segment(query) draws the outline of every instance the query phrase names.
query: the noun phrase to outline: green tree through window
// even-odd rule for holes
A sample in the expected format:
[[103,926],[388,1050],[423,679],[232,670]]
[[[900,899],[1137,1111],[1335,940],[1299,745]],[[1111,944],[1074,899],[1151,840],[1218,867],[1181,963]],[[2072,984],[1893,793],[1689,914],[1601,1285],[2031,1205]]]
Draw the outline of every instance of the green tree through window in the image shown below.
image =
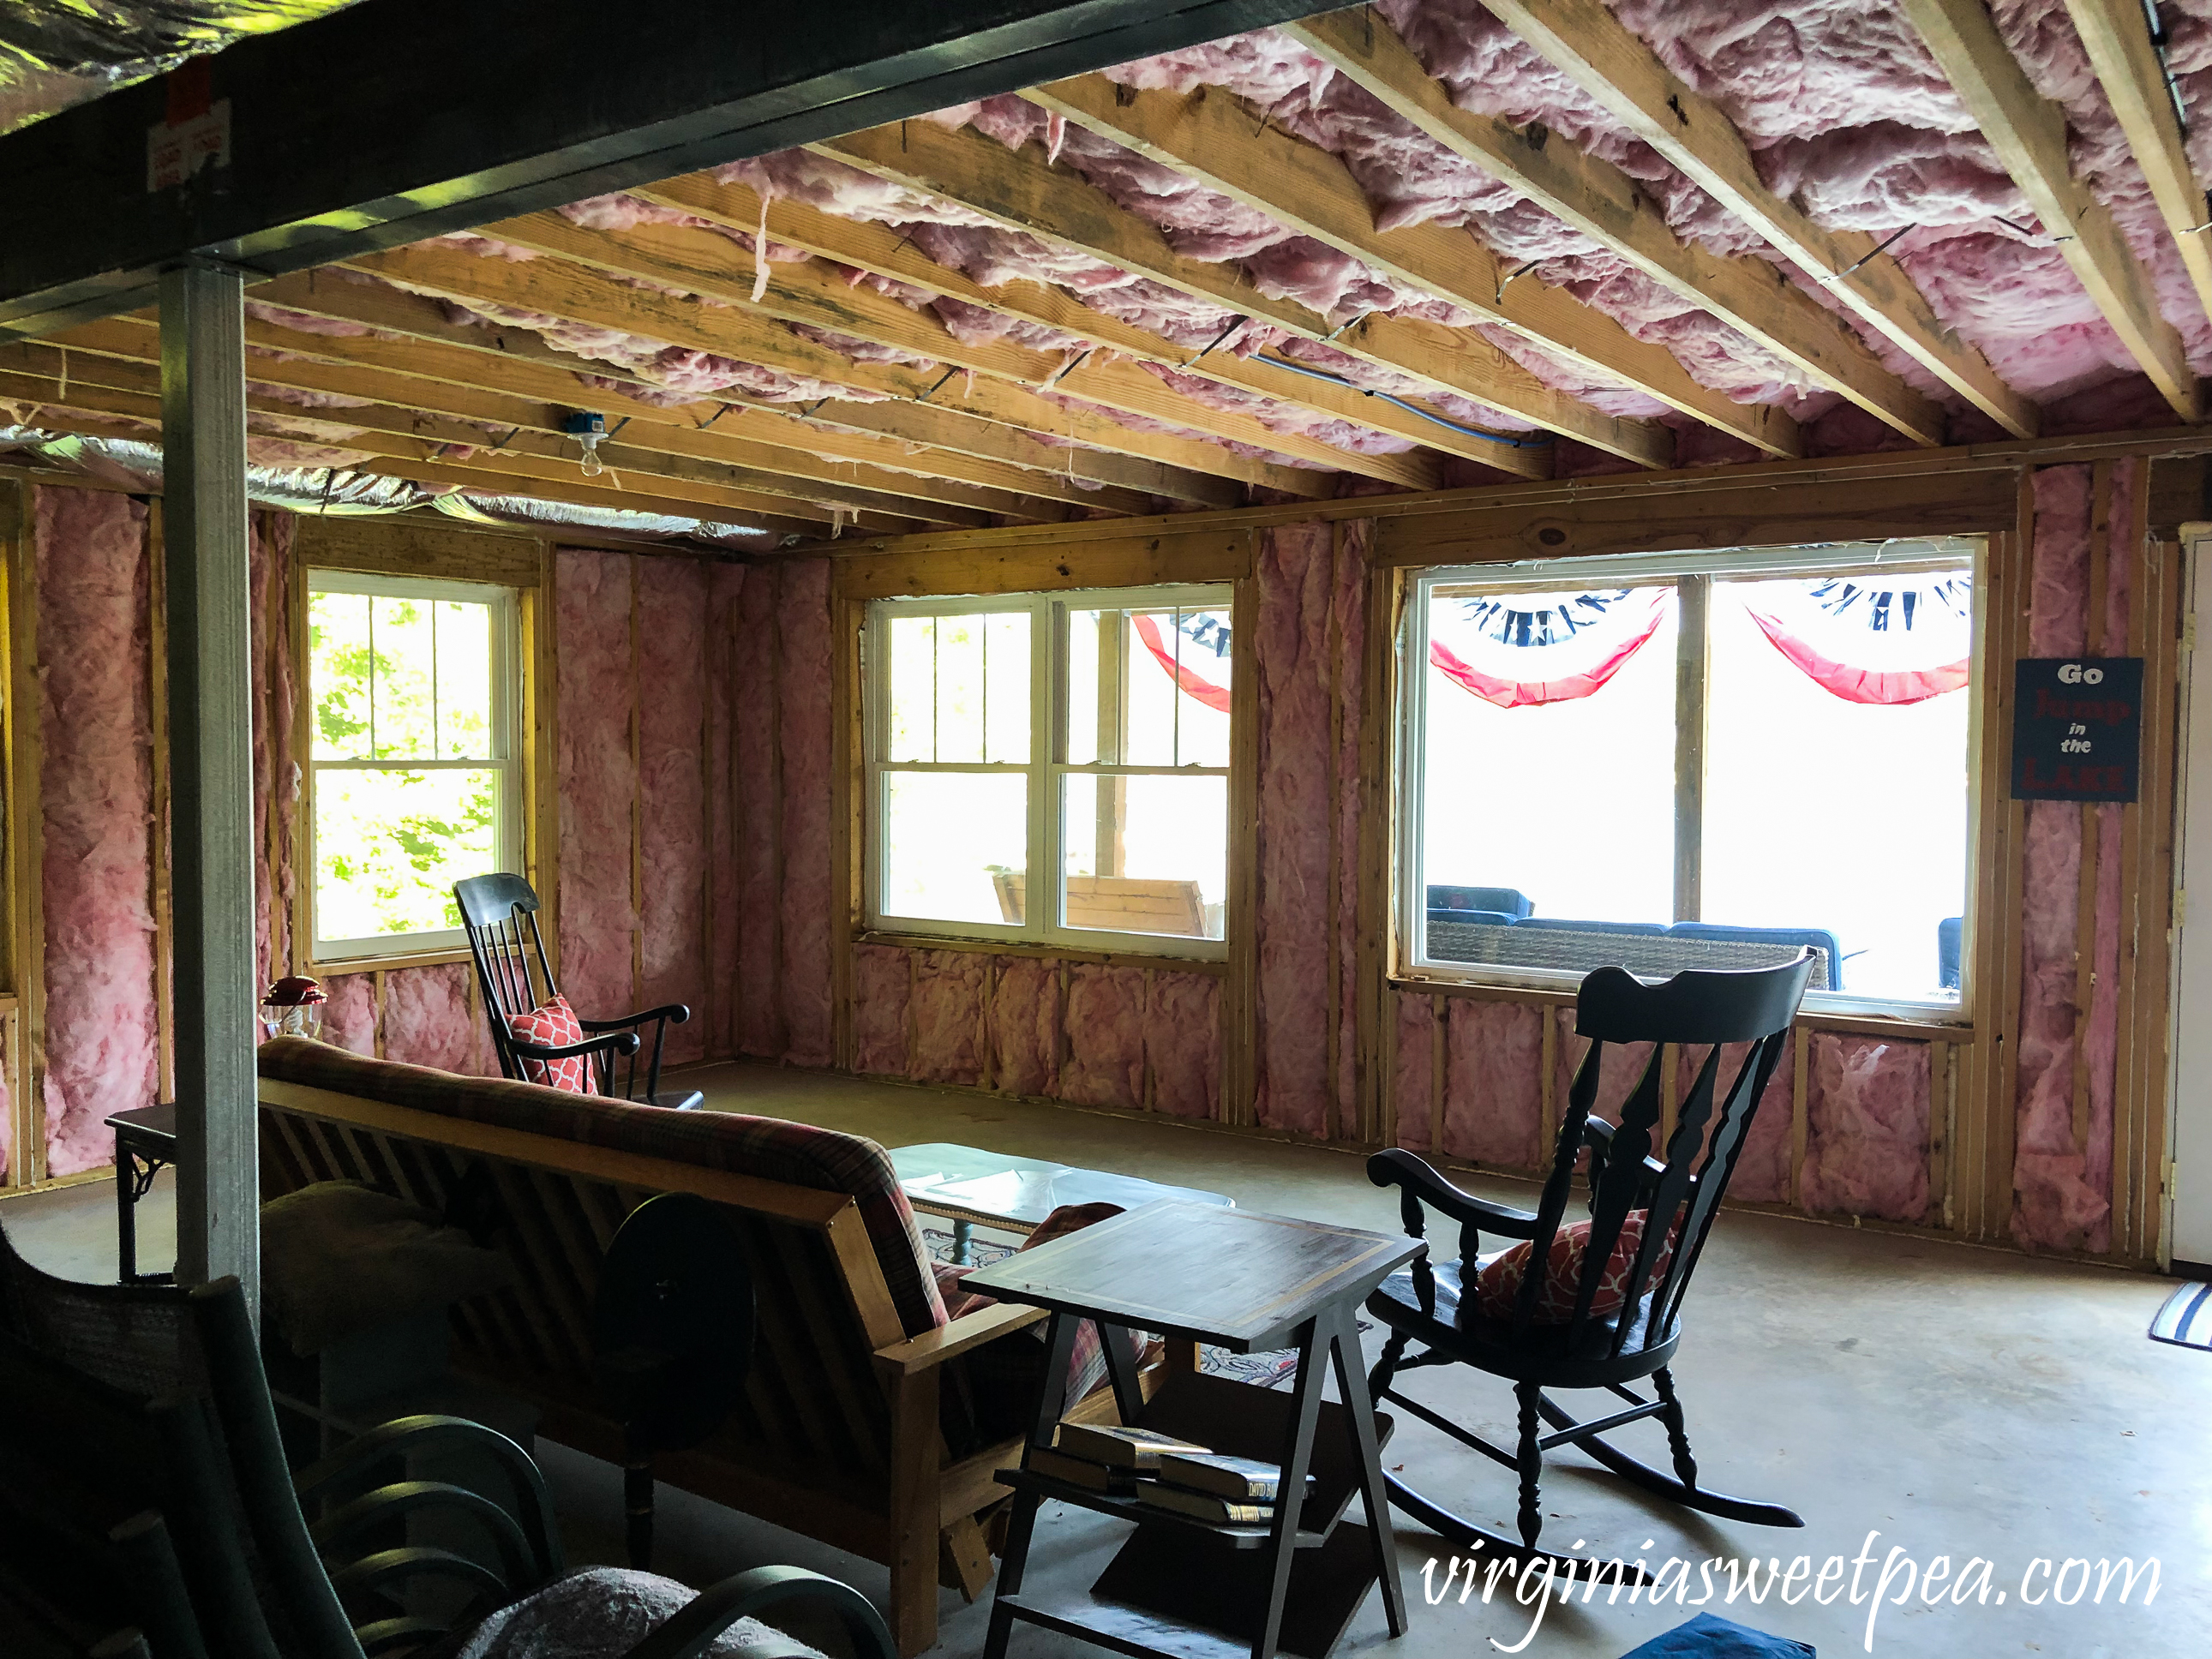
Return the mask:
[[453,586],[318,577],[308,601],[308,647],[313,731],[315,934],[319,944],[376,945],[460,926],[449,889],[455,879],[501,866],[504,802],[512,781],[499,677],[511,600],[498,590],[481,590],[488,598],[459,597]]

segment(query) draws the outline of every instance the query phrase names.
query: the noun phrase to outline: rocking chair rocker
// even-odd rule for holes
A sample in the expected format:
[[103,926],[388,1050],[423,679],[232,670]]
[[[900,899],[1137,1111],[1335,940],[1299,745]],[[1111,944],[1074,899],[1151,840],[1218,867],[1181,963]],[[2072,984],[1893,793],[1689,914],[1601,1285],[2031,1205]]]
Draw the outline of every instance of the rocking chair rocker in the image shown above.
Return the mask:
[[[1540,1485],[1545,1452],[1573,1444],[1632,1485],[1700,1512],[1756,1524],[1801,1528],[1803,1520],[1786,1506],[1717,1493],[1701,1486],[1668,1367],[1680,1340],[1680,1306],[1763,1091],[1778,1064],[1814,963],[1809,951],[1793,963],[1753,972],[1686,971],[1654,985],[1610,966],[1587,975],[1578,992],[1577,1031],[1591,1041],[1571,1090],[1551,1173],[1534,1214],[1494,1204],[1462,1191],[1413,1154],[1396,1148],[1375,1155],[1366,1167],[1375,1185],[1401,1188],[1403,1224],[1413,1237],[1424,1236],[1424,1204],[1461,1224],[1462,1261],[1433,1266],[1423,1256],[1376,1289],[1366,1306],[1391,1332],[1369,1383],[1376,1402],[1390,1401],[1519,1474],[1518,1541],[1485,1529],[1434,1504],[1399,1477],[1385,1475],[1394,1506],[1462,1549],[1485,1548],[1525,1563],[1548,1558],[1553,1572],[1599,1571],[1593,1559],[1540,1552]],[[1519,1408],[1517,1449],[1506,1451],[1400,1391],[1401,1373],[1437,1364],[1466,1364],[1512,1382]],[[1650,1042],[1652,1056],[1613,1125],[1595,1115],[1606,1044]],[[1670,1044],[1708,1048],[1661,1160],[1652,1156]],[[1670,1478],[1608,1443],[1612,1431],[1653,1416],[1665,1426],[1675,1477]],[[1547,1390],[1605,1389],[1626,1407],[1590,1422],[1570,1417]],[[1562,1225],[1577,1164],[1589,1153],[1589,1222]],[[1715,1102],[1726,1045],[1747,1044],[1731,1083]],[[1528,1242],[1486,1259],[1478,1255],[1481,1232]],[[1650,1377],[1653,1398],[1628,1386]]]
[[[556,1061],[580,1061],[591,1092],[677,1109],[696,1109],[704,1103],[698,1091],[660,1090],[662,1050],[667,1025],[689,1022],[688,1006],[669,1005],[610,1020],[577,1019],[583,1040],[558,1045],[527,1042],[516,1036],[513,1023],[552,1002],[559,994],[538,923],[539,901],[529,883],[518,874],[495,873],[457,881],[453,889],[468,939],[502,1073],[510,1079],[539,1081],[550,1077]],[[651,1051],[643,1068],[639,1066],[645,1028],[651,1027]]]

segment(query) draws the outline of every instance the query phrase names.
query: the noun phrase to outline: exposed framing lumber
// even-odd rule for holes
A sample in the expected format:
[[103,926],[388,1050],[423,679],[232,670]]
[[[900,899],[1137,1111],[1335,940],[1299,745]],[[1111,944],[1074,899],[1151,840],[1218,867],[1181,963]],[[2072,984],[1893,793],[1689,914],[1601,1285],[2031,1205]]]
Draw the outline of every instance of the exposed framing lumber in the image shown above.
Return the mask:
[[[1412,489],[1435,486],[1434,463],[1419,456],[1365,456],[1309,438],[1274,432],[1254,416],[1211,409],[1178,393],[1135,364],[1075,361],[1001,342],[971,344],[960,341],[939,322],[866,286],[848,286],[825,269],[775,264],[757,302],[750,270],[737,267],[735,246],[711,233],[650,225],[622,234],[586,231],[550,213],[486,228],[499,239],[557,254],[520,265],[446,246],[423,246],[368,256],[349,267],[471,301],[530,308],[781,368],[792,367],[792,348],[806,343],[777,325],[793,322],[915,354],[951,369],[974,372],[1289,456],[1328,470],[1355,471]],[[726,302],[717,307],[610,280],[613,276],[635,276]],[[835,379],[848,359],[823,345],[821,378]]]
[[1048,110],[1204,184],[1399,281],[1464,307],[1481,319],[1503,324],[1542,350],[1594,374],[1632,388],[1769,453],[1791,456],[1802,452],[1795,422],[1771,406],[1742,404],[1697,382],[1666,349],[1634,339],[1620,324],[1560,290],[1531,281],[1513,282],[1498,258],[1466,231],[1431,224],[1379,232],[1364,192],[1340,158],[1285,132],[1258,129],[1239,100],[1224,93],[1184,96],[1122,87],[1094,75],[1032,88],[1023,94]]
[[[884,180],[932,192],[989,216],[1009,228],[1037,236],[1310,340],[1325,341],[1351,356],[1482,402],[1644,466],[1667,465],[1673,454],[1672,433],[1655,423],[1613,417],[1547,386],[1486,339],[1463,330],[1410,318],[1370,316],[1341,331],[1297,301],[1263,295],[1237,264],[1201,261],[1175,252],[1160,231],[1072,173],[1048,167],[1037,151],[1012,152],[981,134],[920,122],[857,132],[812,146],[817,153]],[[673,205],[695,202],[700,193],[676,181],[645,192]]]
[[[840,551],[921,553],[953,547],[1074,546],[1109,538],[1364,518],[1388,526],[1407,523],[1440,526],[1472,509],[1512,509],[1528,522],[1580,510],[1582,505],[1641,500],[1686,503],[1706,495],[1765,490],[1778,517],[1796,512],[1791,495],[1806,487],[1856,488],[1860,511],[1870,512],[1867,499],[1907,480],[1998,472],[2011,477],[2028,468],[2124,455],[2166,459],[2172,466],[2155,469],[2152,495],[2153,526],[2171,528],[2180,520],[2160,515],[2198,509],[2212,445],[2212,428],[2191,427],[1958,446],[1940,450],[1901,450],[1800,461],[1775,461],[1395,495],[1381,495],[1231,511],[968,532],[930,532],[897,539],[860,538],[844,543]],[[1897,532],[1908,536],[1931,532],[1923,527]]]
[[[683,494],[691,484],[751,492],[768,512],[818,518],[827,514],[809,509],[842,507],[948,525],[982,526],[995,514],[1034,522],[1056,521],[1065,514],[1058,507],[1021,496],[943,483],[925,486],[917,477],[856,465],[814,461],[794,453],[707,434],[649,447],[611,441],[599,446],[609,483],[617,489],[623,473],[647,477],[662,494]],[[398,441],[418,439],[438,448],[486,453],[529,466],[550,463],[553,477],[581,476],[577,444],[557,431],[561,411],[508,398],[459,418],[412,404],[381,402],[341,408],[301,408],[281,398],[249,392],[250,411],[286,422],[353,428]],[[151,395],[158,385],[158,369],[146,362],[80,353],[73,364],[53,345],[29,343],[0,347],[0,369],[51,378],[61,403],[86,385]],[[477,422],[497,418],[508,428],[503,435]],[[334,432],[329,441],[343,447],[359,441]]]
[[[362,455],[340,470],[691,520],[737,522],[780,535],[820,537],[825,532],[823,520],[757,512],[742,492],[714,490],[710,486],[675,486],[682,494],[604,488],[584,482],[573,469],[525,458],[502,457],[488,465],[435,459],[440,445],[365,435],[343,446]],[[72,386],[68,403],[44,402],[36,418],[41,428],[145,441],[152,436],[149,416],[137,412],[146,399],[133,394]],[[898,532],[921,528],[914,520],[866,512],[847,519],[864,527],[875,520]],[[26,377],[0,374],[0,392]]]
[[1904,9],[1997,155],[2099,309],[2159,392],[2186,422],[2201,418],[2201,392],[2177,331],[2160,313],[2150,278],[2127,245],[2111,214],[2070,168],[2065,114],[2037,92],[1997,31],[1982,0],[1905,0]]
[[2186,153],[2183,131],[2157,46],[2153,41],[2142,0],[2066,0],[2069,14],[2177,246],[2201,305],[2212,316],[2212,212]]
[[4,630],[0,632],[5,672],[4,727],[7,829],[4,853],[9,907],[8,981],[15,1006],[8,1018],[9,1042],[0,1063],[9,1064],[11,1152],[5,1185],[21,1188],[46,1178],[43,1091],[45,998],[43,900],[42,740],[36,665],[37,580],[31,488],[15,479],[0,479],[0,553],[5,558]]
[[[783,197],[765,204],[770,240],[804,249],[849,266],[921,286],[981,309],[1070,332],[1121,354],[1287,403],[1313,408],[1519,476],[1548,478],[1551,461],[1540,445],[1521,443],[1511,433],[1486,437],[1462,431],[1438,411],[1431,420],[1369,398],[1355,387],[1330,387],[1267,358],[1193,349],[1094,309],[1059,288],[1022,280],[989,287],[926,258],[905,238],[878,224],[842,219]],[[735,228],[758,228],[763,206],[751,190],[697,175],[651,193],[652,198]]]
[[1748,256],[1723,256],[1676,238],[1648,193],[1618,167],[1538,130],[1517,130],[1498,118],[1462,111],[1390,27],[1369,7],[1305,20],[1283,30],[1438,144],[1528,195],[1544,208],[1613,252],[1644,275],[1702,307],[1805,374],[1924,445],[1942,442],[1943,411],[1887,368],[1838,317],[1790,283],[1772,264]]
[[[709,338],[698,344],[726,356],[749,349],[785,368],[835,385],[971,416],[976,419],[1316,499],[1333,493],[1334,478],[1300,468],[1247,458],[1202,440],[1135,430],[1098,413],[1058,404],[987,380],[973,386],[902,365],[859,363],[770,324],[744,330],[744,338]],[[312,317],[384,329],[499,358],[537,362],[570,374],[587,373],[635,381],[630,372],[562,352],[527,330],[507,325],[477,326],[451,322],[437,302],[385,286],[361,284],[334,272],[308,270],[254,289],[249,301]],[[743,315],[723,312],[714,318],[732,331],[747,324]],[[867,404],[854,404],[846,412],[865,427]]]
[[1741,133],[1723,110],[1681,81],[1599,0],[1499,0],[1490,10],[1638,137],[1835,295],[1866,327],[1881,333],[1957,393],[2018,438],[2033,437],[2040,428],[2035,404],[2003,383],[1980,353],[1937,318],[1899,264],[1868,232],[1829,232],[1765,186]]

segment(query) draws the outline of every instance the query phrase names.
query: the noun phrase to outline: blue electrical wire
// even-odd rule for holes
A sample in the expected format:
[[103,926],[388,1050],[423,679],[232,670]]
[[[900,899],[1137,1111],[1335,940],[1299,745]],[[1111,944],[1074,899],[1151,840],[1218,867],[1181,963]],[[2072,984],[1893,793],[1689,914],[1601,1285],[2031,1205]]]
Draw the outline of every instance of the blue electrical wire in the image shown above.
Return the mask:
[[1259,356],[1257,361],[1361,392],[1365,396],[1381,398],[1393,405],[1455,432],[1510,447],[1546,447],[1554,441],[1552,435],[1521,437],[1507,436],[1456,422],[1393,394],[1367,388],[1342,375],[1278,356]]

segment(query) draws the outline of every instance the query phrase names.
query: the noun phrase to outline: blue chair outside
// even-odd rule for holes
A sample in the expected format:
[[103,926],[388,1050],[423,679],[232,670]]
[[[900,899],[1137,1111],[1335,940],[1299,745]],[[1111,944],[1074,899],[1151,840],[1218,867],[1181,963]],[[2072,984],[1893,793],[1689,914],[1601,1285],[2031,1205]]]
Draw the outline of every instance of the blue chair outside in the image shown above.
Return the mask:
[[1960,989],[1963,916],[1940,919],[1937,928],[1937,947],[1940,988],[1947,989]]
[[1502,913],[1509,922],[1529,917],[1534,910],[1531,900],[1517,890],[1505,887],[1439,885],[1432,884],[1426,889],[1426,908],[1431,910],[1482,911]]

